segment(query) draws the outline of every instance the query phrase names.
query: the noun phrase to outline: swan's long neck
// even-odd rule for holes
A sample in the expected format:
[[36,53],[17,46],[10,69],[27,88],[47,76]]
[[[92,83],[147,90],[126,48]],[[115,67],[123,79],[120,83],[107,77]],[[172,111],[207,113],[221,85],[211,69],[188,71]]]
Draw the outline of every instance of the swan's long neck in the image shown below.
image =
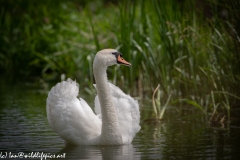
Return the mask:
[[[115,107],[113,102],[111,96],[110,88],[108,82],[107,75],[106,70],[107,72],[107,66],[105,66],[96,59],[94,61],[93,68],[94,76],[95,78],[97,91],[101,107],[102,117],[102,127],[101,140],[105,143],[117,143],[121,143],[122,139],[119,130],[119,124]],[[111,142],[114,140],[116,142]]]

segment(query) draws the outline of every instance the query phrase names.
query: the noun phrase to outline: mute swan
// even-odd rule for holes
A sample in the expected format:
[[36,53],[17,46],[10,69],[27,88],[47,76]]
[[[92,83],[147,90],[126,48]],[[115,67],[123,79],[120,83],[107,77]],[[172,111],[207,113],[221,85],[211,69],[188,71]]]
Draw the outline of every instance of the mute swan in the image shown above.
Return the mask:
[[95,114],[86,102],[82,98],[78,99],[77,97],[79,92],[78,83],[69,79],[61,82],[52,88],[48,95],[46,108],[48,121],[51,127],[59,136],[70,144],[79,145],[113,145],[130,144],[135,135],[140,129],[139,123],[140,117],[138,102],[128,95],[122,92],[119,88],[107,81],[107,67],[116,64],[122,64],[128,66],[132,65],[123,59],[121,53],[113,49],[105,49],[98,52],[95,57],[93,64],[93,71],[96,83],[95,87],[98,95],[95,98]]

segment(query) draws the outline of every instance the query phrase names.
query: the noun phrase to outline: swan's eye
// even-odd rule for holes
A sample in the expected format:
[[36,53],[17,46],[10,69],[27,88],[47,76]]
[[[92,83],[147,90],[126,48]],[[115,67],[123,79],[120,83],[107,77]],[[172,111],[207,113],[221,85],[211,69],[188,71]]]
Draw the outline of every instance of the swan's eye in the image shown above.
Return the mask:
[[115,55],[116,59],[118,59],[118,56],[122,57],[122,54],[119,52],[114,52],[111,54]]

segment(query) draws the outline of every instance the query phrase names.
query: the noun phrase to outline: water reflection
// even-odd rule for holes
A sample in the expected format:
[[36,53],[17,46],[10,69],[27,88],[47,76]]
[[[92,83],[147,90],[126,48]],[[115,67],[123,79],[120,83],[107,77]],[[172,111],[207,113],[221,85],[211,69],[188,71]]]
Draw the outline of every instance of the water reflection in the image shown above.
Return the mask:
[[78,159],[99,160],[103,159],[104,160],[108,160],[112,159],[117,160],[136,160],[141,159],[140,153],[136,151],[132,144],[127,145],[111,146],[78,146],[68,145],[68,144],[57,154],[61,154],[66,153],[66,158],[69,159]]

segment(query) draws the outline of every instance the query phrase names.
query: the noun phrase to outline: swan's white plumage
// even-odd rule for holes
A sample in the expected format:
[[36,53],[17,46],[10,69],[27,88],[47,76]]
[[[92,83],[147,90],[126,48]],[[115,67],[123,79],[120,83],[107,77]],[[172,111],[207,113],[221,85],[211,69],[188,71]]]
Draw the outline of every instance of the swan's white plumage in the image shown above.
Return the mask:
[[140,117],[138,102],[128,95],[124,93],[116,86],[108,82],[106,73],[107,67],[118,63],[128,65],[132,65],[123,59],[120,53],[112,49],[106,49],[98,52],[95,57],[93,65],[93,71],[96,83],[95,87],[98,94],[95,99],[95,113],[83,99],[78,99],[79,86],[76,82],[69,79],[66,81],[61,82],[52,88],[48,95],[47,102],[47,116],[50,125],[59,136],[71,144],[80,145],[114,145],[127,144],[131,143],[135,135],[140,129],[139,123]]
[[48,95],[47,102],[47,115],[49,123],[55,132],[59,134],[59,136],[68,142],[73,144],[80,145],[78,144],[85,145],[98,144],[98,137],[101,132],[101,121],[93,112],[86,102],[82,99],[77,98],[79,87],[78,89],[78,84],[70,79],[66,80],[68,81],[63,81],[52,88]]
[[[95,109],[96,115],[92,110],[85,100],[77,98],[79,89],[78,84],[70,79],[66,81],[61,82],[52,88],[48,95],[47,102],[47,115],[49,123],[55,132],[59,134],[59,136],[69,143],[77,145],[96,145],[100,144],[99,137],[101,133],[101,127],[102,123],[101,118],[102,117],[101,112],[98,96],[95,97]],[[140,115],[139,111],[138,102],[128,95],[124,93],[117,87],[110,83],[109,84],[113,101],[116,109],[119,122],[120,126],[120,130],[122,137],[122,143],[127,144],[131,143],[136,133],[140,130],[139,121]]]

